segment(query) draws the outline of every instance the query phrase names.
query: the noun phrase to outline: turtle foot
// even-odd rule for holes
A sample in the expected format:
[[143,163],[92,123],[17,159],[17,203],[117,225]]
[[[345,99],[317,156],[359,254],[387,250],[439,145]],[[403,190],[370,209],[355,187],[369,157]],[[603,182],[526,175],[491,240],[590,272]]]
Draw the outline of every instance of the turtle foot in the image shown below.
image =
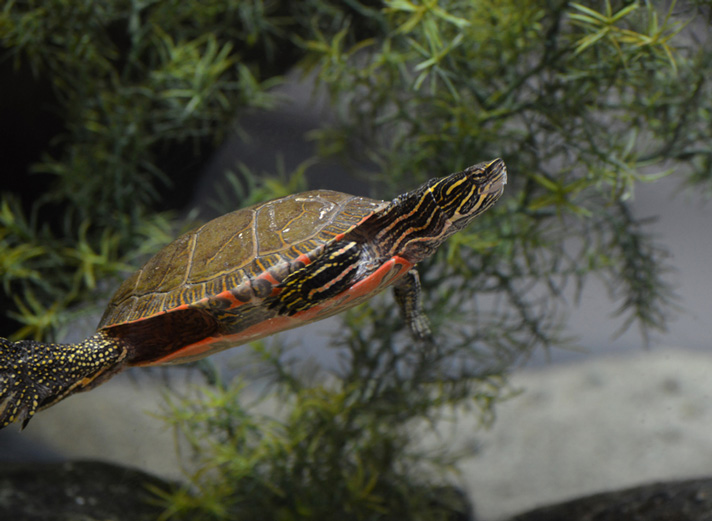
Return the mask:
[[14,342],[0,337],[0,429],[14,422],[21,422],[23,429],[37,411],[52,405],[73,393],[90,388],[119,371],[127,351],[122,347],[95,336],[79,344],[51,344],[25,340]]
[[24,365],[24,361],[26,353],[24,342],[15,343],[0,337],[0,429],[14,422],[22,422],[23,428],[38,409],[40,402],[46,398],[47,387],[36,385],[28,380]]
[[420,279],[418,273],[415,269],[410,269],[394,286],[394,296],[396,301],[400,307],[406,323],[414,339],[428,346],[434,346],[434,339],[428,318],[424,312],[422,305]]

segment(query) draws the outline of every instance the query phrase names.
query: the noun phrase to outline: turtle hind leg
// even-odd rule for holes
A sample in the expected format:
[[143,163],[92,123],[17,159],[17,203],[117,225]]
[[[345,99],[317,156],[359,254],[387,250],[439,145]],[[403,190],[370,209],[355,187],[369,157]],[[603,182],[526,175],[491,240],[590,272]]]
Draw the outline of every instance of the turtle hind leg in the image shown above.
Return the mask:
[[411,269],[395,284],[393,289],[395,299],[401,310],[405,321],[415,339],[432,344],[433,340],[430,324],[422,306],[420,279],[417,270]]
[[13,342],[0,337],[0,429],[14,422],[21,422],[23,428],[37,411],[52,405],[73,393],[91,388],[122,369],[127,351],[125,347],[101,333],[96,335],[78,344],[59,344],[43,343],[27,340]]

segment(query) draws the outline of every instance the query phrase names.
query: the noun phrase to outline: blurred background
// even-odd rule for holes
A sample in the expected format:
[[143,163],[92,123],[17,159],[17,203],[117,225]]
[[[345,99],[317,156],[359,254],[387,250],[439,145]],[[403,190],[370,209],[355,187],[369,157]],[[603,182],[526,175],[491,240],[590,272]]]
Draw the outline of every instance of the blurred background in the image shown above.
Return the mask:
[[[709,350],[712,238],[710,231],[710,88],[709,3],[579,2],[299,2],[162,2],[111,8],[58,0],[45,9],[30,2],[13,4],[1,14],[0,125],[4,157],[0,214],[2,333],[8,337],[75,342],[91,335],[111,294],[124,277],[183,230],[241,206],[308,189],[325,188],[386,199],[474,163],[499,156],[508,163],[510,183],[500,203],[421,266],[427,310],[442,346],[453,356],[442,364],[474,367],[437,392],[423,392],[416,403],[404,396],[426,387],[402,387],[387,374],[374,375],[385,389],[352,412],[368,434],[347,432],[335,411],[323,447],[338,446],[346,475],[385,445],[398,453],[390,463],[374,463],[375,494],[389,495],[445,479],[465,489],[483,519],[496,519],[548,502],[655,480],[705,475],[712,466]],[[195,470],[214,464],[215,455],[192,446],[171,429],[225,440],[221,433],[174,420],[165,399],[193,393],[184,410],[223,412],[245,421],[229,400],[208,404],[192,386],[215,386],[200,375],[218,373],[225,382],[244,380],[260,356],[269,377],[242,391],[241,400],[267,395],[258,408],[290,425],[271,400],[285,396],[285,386],[273,373],[286,368],[301,383],[283,399],[293,408],[289,419],[312,433],[304,397],[319,388],[325,405],[350,396],[342,383],[361,373],[355,362],[358,349],[378,362],[379,345],[397,345],[405,357],[412,347],[388,294],[345,315],[309,325],[256,346],[244,346],[217,355],[198,368],[134,369],[39,414],[21,434],[14,426],[0,432],[0,460],[49,461],[92,458],[114,461],[195,484]],[[318,485],[317,467],[333,465],[309,453],[302,465]],[[459,472],[435,470],[443,449]],[[241,439],[241,458],[260,450]],[[416,507],[394,498],[392,512]],[[270,469],[261,478],[286,480]],[[412,429],[434,419],[435,429]],[[206,508],[198,496],[190,508]],[[296,446],[286,433],[280,443]],[[216,389],[229,395],[231,383]]]

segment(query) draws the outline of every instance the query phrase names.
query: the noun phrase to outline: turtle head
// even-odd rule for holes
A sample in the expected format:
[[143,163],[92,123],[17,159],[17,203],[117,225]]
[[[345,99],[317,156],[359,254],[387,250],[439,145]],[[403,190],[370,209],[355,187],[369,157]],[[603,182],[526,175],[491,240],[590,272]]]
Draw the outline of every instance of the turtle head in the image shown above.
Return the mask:
[[494,205],[503,193],[507,180],[507,171],[505,162],[498,158],[493,160],[474,165],[462,171],[446,177],[432,180],[427,189],[431,194],[437,205],[452,226],[445,232],[449,235],[463,228],[479,215]]
[[417,189],[397,197],[385,209],[374,213],[344,236],[356,242],[368,242],[377,252],[377,258],[387,258],[398,255],[414,264],[433,254],[443,241],[464,227],[476,217],[494,205],[502,194],[507,180],[506,165],[500,158],[470,166],[464,170],[445,177],[432,179]]

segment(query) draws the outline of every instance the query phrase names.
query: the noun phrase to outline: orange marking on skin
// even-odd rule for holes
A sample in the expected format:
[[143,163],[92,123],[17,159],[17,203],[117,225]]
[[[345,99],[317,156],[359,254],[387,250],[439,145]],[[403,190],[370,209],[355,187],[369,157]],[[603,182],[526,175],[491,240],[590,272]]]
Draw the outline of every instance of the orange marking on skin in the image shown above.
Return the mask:
[[297,261],[302,262],[305,266],[311,263],[312,261],[307,254],[303,254],[298,257],[294,260]]
[[258,278],[263,279],[268,281],[269,282],[274,286],[278,285],[279,281],[273,276],[268,272],[266,272],[257,277]]

